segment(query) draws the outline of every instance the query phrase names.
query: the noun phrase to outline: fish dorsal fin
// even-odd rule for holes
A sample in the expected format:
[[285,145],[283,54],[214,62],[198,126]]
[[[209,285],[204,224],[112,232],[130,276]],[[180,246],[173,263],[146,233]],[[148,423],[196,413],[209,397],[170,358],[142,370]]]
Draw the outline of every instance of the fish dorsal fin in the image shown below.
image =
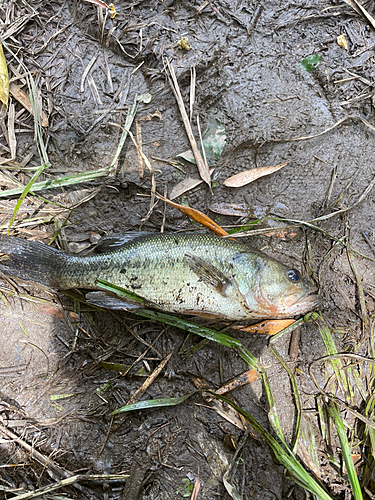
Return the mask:
[[199,257],[189,254],[185,254],[184,257],[185,262],[189,265],[190,269],[206,284],[214,287],[221,295],[226,296],[226,290],[229,285],[232,284],[231,280],[217,268]]
[[124,310],[131,310],[138,309],[144,307],[144,304],[129,301],[113,293],[106,291],[94,291],[86,294],[86,301],[90,304],[107,309]]
[[145,236],[149,235],[154,233],[142,231],[130,231],[121,235],[115,236],[103,237],[99,242],[93,251],[93,253],[107,253],[116,251],[122,248],[132,241]]

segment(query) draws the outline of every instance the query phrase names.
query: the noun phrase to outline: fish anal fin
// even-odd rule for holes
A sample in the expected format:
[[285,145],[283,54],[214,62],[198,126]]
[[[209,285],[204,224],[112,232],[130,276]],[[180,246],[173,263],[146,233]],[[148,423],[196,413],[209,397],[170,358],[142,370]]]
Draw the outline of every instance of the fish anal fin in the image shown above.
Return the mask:
[[106,291],[94,291],[86,294],[86,301],[90,304],[107,309],[124,310],[131,310],[138,309],[144,307],[145,304],[132,302],[121,297],[113,293]]
[[226,290],[228,286],[232,284],[231,280],[227,276],[214,266],[199,257],[189,254],[185,254],[184,258],[185,262],[189,265],[190,269],[206,284],[215,288],[221,295],[226,296]]

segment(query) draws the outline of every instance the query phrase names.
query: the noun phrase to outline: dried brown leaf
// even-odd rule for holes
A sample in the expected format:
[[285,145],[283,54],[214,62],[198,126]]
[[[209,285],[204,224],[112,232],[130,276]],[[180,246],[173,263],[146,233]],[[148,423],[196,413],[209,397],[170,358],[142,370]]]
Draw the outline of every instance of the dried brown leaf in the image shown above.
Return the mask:
[[[9,91],[14,98],[30,113],[33,115],[33,112],[30,100],[28,96],[20,87],[13,83],[10,83],[9,87]],[[41,116],[41,125],[44,127],[48,127],[48,118],[46,114],[42,111]]]
[[337,43],[346,50],[348,50],[348,45],[347,41],[345,37],[345,34],[341,34],[341,35],[337,37]]
[[228,233],[217,224],[204,214],[196,209],[175,203],[159,194],[156,194],[157,197],[166,203],[181,211],[183,213],[197,222],[201,223],[204,226],[211,231],[220,236],[228,236]]
[[256,324],[246,327],[238,325],[234,326],[231,328],[243,331],[249,333],[269,335],[271,336],[278,333],[296,321],[293,319],[281,319],[277,320],[266,320]]
[[235,217],[250,217],[255,218],[254,213],[248,205],[244,203],[239,204],[229,203],[224,202],[222,203],[215,203],[210,206],[209,209],[211,211],[218,214],[223,215]]
[[259,378],[258,373],[253,369],[249,369],[251,370],[246,371],[215,391],[215,394],[222,395],[234,390],[239,387],[253,382]]
[[288,162],[274,166],[256,168],[242,172],[231,177],[227,179],[222,184],[227,187],[241,187],[246,185],[254,181],[259,178],[273,173],[282,168],[291,162]]
[[[192,178],[189,177],[175,185],[172,189],[170,193],[169,199],[172,200],[180,196],[186,192],[196,187],[202,183],[204,179]],[[210,176],[213,172],[215,168],[211,169],[210,170]]]
[[0,101],[6,106],[8,105],[9,93],[9,79],[6,61],[4,55],[2,46],[0,43]]

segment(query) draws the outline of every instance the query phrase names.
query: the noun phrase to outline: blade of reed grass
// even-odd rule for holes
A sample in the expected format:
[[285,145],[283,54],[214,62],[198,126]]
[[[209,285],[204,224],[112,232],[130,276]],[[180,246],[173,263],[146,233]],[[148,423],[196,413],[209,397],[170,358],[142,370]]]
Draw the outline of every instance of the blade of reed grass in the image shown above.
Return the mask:
[[279,352],[275,347],[271,346],[270,349],[271,351],[279,361],[288,374],[291,383],[292,389],[292,393],[294,398],[296,410],[296,419],[294,436],[291,444],[291,448],[294,453],[296,453],[298,445],[298,440],[300,436],[301,429],[302,409],[301,401],[297,384],[295,377],[288,365],[283,358]]
[[163,398],[151,400],[145,400],[130,404],[117,409],[110,414],[115,415],[121,413],[137,410],[170,406],[174,406],[178,405],[182,403],[187,399],[200,391],[194,391],[192,392],[180,397],[170,398]]
[[21,195],[18,200],[14,209],[13,212],[11,219],[8,225],[8,235],[10,230],[10,229],[16,218],[18,211],[27,195],[30,191],[33,185],[39,176],[45,169],[48,165],[43,164],[39,168],[34,174],[26,186],[22,189],[21,194]]
[[340,412],[339,408],[337,404],[332,401],[328,406],[328,411],[329,415],[332,420],[337,431],[341,446],[342,453],[346,467],[347,472],[353,495],[354,500],[363,500],[363,498],[359,482],[354,465],[351,454],[351,447],[348,441],[344,425]]
[[[36,183],[33,183],[32,188],[28,191],[32,194],[38,191],[56,188],[78,184],[88,182],[99,178],[108,176],[110,171],[108,167],[102,169],[70,175],[57,179],[52,179]],[[21,187],[0,192],[0,198],[6,198],[17,195],[23,192],[25,188]],[[46,168],[43,164],[42,166],[38,168],[38,171],[43,168],[42,172]]]
[[[341,389],[347,398],[352,402],[353,395],[353,391],[349,380],[346,373],[342,368],[342,364],[340,359],[333,357],[329,359],[336,377]],[[318,325],[318,329],[324,343],[326,351],[329,356],[334,356],[338,354],[336,346],[330,330],[324,321],[320,313],[316,321]]]

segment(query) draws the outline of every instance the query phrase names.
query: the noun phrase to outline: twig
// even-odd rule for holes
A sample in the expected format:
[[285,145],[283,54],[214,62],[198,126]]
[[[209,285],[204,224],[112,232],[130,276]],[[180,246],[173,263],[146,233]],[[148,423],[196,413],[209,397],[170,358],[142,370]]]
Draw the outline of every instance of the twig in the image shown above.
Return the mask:
[[70,485],[77,486],[75,483],[82,481],[126,481],[129,477],[129,475],[122,474],[94,475],[89,475],[79,474],[62,480],[57,483],[29,492],[12,497],[15,500],[25,500],[35,498],[45,494]]
[[144,393],[147,389],[148,387],[152,385],[152,384],[168,362],[172,355],[174,351],[171,351],[166,357],[146,380],[142,385],[133,395],[129,400],[127,404],[127,405],[135,403]]
[[196,77],[196,70],[195,65],[191,66],[191,75],[190,94],[190,122],[192,122],[193,111],[195,99],[195,95]]
[[140,179],[143,179],[144,175],[144,161],[140,151],[142,151],[142,136],[141,125],[137,119],[135,123],[136,127],[136,135],[137,151],[137,155],[139,167],[139,175]]
[[94,55],[90,62],[88,64],[82,75],[81,80],[80,87],[80,91],[83,93],[85,89],[85,81],[88,74],[95,62],[98,56],[98,52],[96,55]]
[[285,139],[273,139],[268,142],[292,142],[301,140],[305,140],[317,137],[323,135],[328,132],[334,129],[343,123],[350,119],[355,120],[360,120],[369,128],[375,133],[375,127],[363,118],[359,116],[354,115],[350,115],[344,118],[343,118],[335,123],[331,126],[319,133],[308,136],[303,136],[295,138]]
[[156,182],[154,170],[150,162],[142,150],[141,144],[138,144],[130,130],[128,132],[130,137],[134,144],[137,150],[137,154],[141,157],[148,168],[151,174],[151,192],[150,207],[148,212],[145,217],[142,221],[143,225],[147,221],[150,216],[155,205]]

